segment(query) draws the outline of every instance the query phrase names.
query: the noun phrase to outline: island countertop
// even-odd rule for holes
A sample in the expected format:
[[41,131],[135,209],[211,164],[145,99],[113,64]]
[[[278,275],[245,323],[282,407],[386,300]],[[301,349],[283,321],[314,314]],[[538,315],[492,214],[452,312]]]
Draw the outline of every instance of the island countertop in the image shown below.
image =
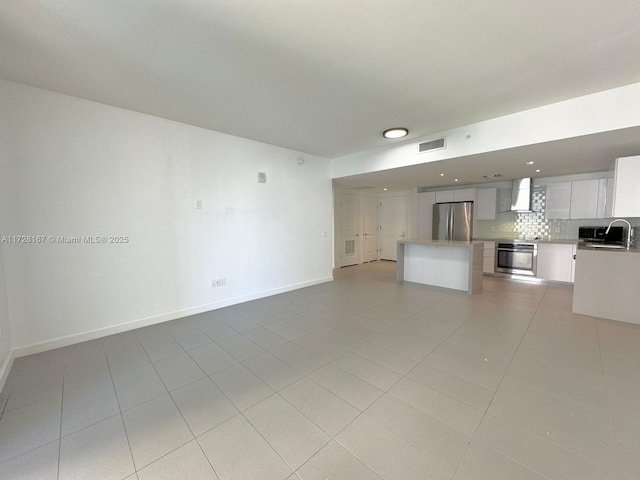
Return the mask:
[[476,244],[484,245],[483,241],[476,240],[470,241],[463,241],[441,240],[398,240],[398,244],[416,244],[440,246],[462,246],[471,247]]

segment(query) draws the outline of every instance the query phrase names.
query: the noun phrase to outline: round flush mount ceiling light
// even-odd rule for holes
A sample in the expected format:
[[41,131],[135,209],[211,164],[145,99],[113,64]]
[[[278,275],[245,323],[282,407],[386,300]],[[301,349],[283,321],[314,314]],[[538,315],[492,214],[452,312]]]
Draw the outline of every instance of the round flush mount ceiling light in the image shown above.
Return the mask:
[[408,134],[408,130],[409,129],[397,127],[399,128],[394,128],[388,129],[383,132],[383,137],[389,139],[395,139],[404,137]]

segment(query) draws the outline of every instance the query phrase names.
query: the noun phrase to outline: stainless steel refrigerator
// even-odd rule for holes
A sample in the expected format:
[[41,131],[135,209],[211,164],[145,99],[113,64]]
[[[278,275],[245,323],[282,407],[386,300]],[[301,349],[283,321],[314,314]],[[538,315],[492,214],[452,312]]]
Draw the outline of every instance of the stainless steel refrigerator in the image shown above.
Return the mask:
[[473,232],[473,202],[465,202],[438,203],[433,205],[432,236],[433,240],[448,240],[471,241]]

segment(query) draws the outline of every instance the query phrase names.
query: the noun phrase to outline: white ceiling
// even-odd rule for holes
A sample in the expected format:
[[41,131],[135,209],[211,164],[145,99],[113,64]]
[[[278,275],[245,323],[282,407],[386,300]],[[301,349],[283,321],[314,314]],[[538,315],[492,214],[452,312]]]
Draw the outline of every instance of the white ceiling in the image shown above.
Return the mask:
[[[407,126],[413,138],[555,102],[640,81],[640,2],[636,0],[486,0],[478,1],[442,0],[350,1],[338,0],[1,0],[0,5],[0,76],[6,79],[330,158],[386,145],[379,133],[390,126]],[[486,166],[489,172],[500,169],[498,154],[495,167]]]
[[[612,170],[615,158],[640,154],[640,126],[584,136],[473,155],[370,173],[344,177],[334,180],[335,185],[342,188],[356,188],[374,192],[406,190],[415,187],[427,187],[432,188],[456,185],[489,183],[526,177],[539,178]],[[482,177],[500,174],[498,178],[482,179]]]

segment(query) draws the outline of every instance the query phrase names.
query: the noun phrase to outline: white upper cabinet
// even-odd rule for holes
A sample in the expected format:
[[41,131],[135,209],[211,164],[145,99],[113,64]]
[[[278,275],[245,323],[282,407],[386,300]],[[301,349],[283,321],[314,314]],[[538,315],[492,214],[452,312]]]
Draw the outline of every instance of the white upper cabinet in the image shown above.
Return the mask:
[[436,198],[436,203],[454,202],[454,191],[452,190],[447,190],[445,191],[439,191],[435,192]]
[[607,199],[609,187],[608,179],[592,179],[576,181],[547,184],[546,219],[588,219],[603,218],[611,216],[611,203]]
[[478,220],[496,220],[497,194],[497,188],[484,188],[482,189],[478,189],[477,194],[477,199],[475,215]]
[[631,157],[624,157],[616,159],[615,168],[615,180],[613,206],[613,216],[618,217],[640,217],[640,156],[635,156]]
[[571,204],[571,194],[572,182],[562,182],[558,183],[551,183],[547,185],[546,200],[546,210],[545,215],[547,219],[566,219],[570,218]]
[[418,194],[418,240],[432,240],[432,228],[433,206],[436,202],[436,192],[424,192]]
[[609,218],[613,217],[613,211],[614,189],[614,178],[601,179],[601,181],[605,183],[604,189],[605,191],[605,201],[604,212],[602,216],[604,218]]
[[475,201],[476,189],[461,189],[453,191],[454,195],[454,201],[458,202],[461,201]]
[[475,201],[476,190],[474,187],[470,189],[446,190],[436,192],[436,203],[452,202],[469,201]]
[[[573,181],[571,187],[571,199],[570,218],[573,219],[599,218],[598,213],[599,201],[600,179],[593,180]],[[604,215],[604,203],[601,209],[601,214]]]

